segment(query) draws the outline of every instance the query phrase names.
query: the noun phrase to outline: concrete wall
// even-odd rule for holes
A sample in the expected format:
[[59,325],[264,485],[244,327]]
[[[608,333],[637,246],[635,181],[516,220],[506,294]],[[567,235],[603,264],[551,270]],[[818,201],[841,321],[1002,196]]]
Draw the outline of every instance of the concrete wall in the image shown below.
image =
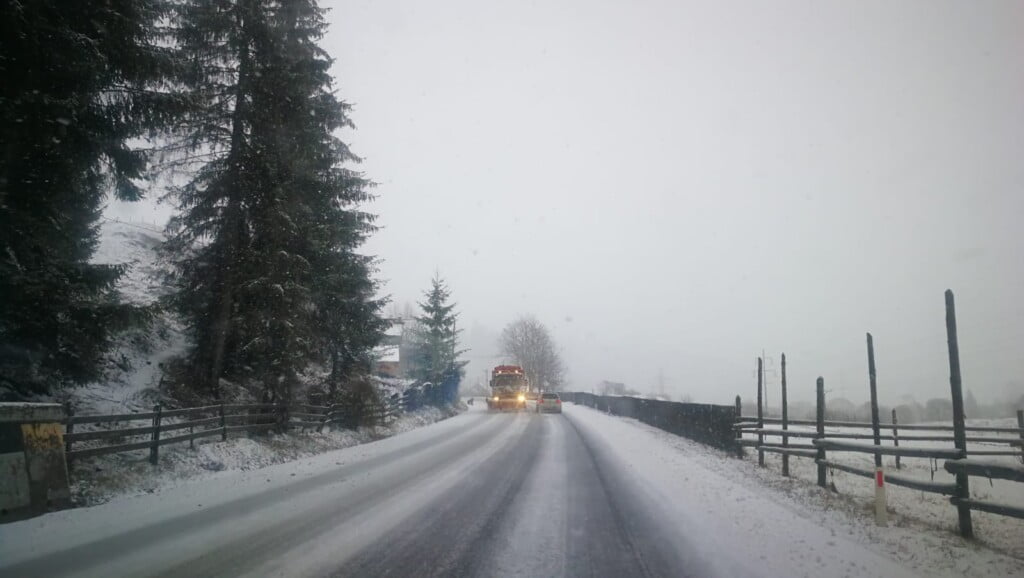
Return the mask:
[[57,404],[0,403],[0,522],[21,518],[68,506],[70,502],[70,494],[64,448],[62,422],[64,418],[63,408]]

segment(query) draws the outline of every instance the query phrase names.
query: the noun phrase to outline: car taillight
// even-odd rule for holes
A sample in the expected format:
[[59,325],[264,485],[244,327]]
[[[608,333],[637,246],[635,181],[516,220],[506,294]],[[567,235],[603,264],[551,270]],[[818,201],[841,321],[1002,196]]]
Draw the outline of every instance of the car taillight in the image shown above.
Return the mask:
[[560,399],[556,399],[556,403],[559,404],[561,403],[561,400]]

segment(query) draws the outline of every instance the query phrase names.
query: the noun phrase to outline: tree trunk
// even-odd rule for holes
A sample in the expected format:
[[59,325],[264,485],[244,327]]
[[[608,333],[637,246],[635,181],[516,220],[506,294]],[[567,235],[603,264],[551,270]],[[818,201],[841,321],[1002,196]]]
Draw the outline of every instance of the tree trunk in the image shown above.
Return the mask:
[[340,356],[336,347],[331,347],[331,372],[328,381],[328,395],[332,404],[336,398],[339,383],[341,375],[341,367]]
[[236,90],[235,108],[232,114],[232,133],[228,178],[228,192],[227,205],[224,210],[224,222],[222,226],[225,236],[220,257],[221,264],[220,293],[213,325],[212,351],[209,369],[209,386],[216,399],[221,399],[220,379],[224,373],[226,344],[231,325],[231,317],[235,299],[234,289],[235,277],[234,273],[244,225],[242,215],[240,186],[242,149],[245,145],[245,125],[248,113],[247,94],[251,64],[249,20],[251,5],[247,2],[240,11],[238,23],[243,36],[242,47],[239,54],[239,69]]

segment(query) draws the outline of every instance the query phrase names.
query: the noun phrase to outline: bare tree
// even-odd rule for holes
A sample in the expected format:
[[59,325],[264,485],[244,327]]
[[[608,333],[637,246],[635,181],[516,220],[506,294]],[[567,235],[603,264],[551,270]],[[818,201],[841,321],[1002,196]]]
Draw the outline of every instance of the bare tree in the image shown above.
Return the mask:
[[556,390],[563,384],[565,371],[563,363],[547,328],[534,317],[529,315],[522,317],[506,326],[502,332],[499,342],[501,352],[523,368],[533,389]]

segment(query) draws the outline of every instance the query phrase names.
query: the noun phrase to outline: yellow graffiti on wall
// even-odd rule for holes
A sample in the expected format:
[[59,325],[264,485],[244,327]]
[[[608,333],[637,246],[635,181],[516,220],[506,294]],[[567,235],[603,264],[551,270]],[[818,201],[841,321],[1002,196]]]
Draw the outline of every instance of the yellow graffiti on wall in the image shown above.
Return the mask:
[[24,449],[29,452],[39,452],[51,450],[56,450],[63,451],[63,435],[61,423],[41,423],[39,424],[21,424],[24,443]]

